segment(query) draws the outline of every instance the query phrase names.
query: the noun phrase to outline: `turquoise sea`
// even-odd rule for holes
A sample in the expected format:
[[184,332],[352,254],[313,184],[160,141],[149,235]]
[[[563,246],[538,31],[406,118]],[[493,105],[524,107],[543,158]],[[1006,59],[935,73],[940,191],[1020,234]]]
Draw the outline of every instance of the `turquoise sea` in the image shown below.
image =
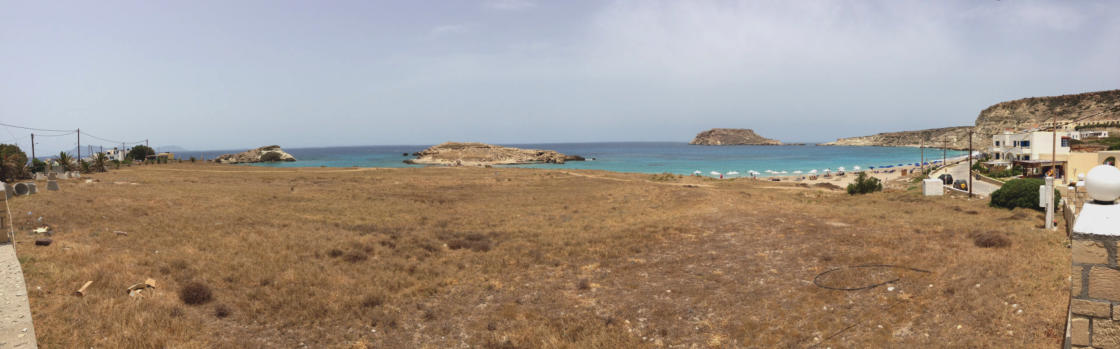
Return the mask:
[[[707,175],[712,171],[723,173],[735,171],[745,176],[752,170],[767,176],[767,170],[788,172],[846,168],[850,171],[855,165],[865,168],[917,163],[921,158],[921,150],[917,148],[895,147],[862,147],[797,145],[775,146],[699,146],[670,142],[615,142],[609,143],[503,144],[514,147],[555,150],[565,154],[582,156],[596,160],[561,164],[514,165],[515,167],[569,169],[594,169],[623,172],[691,174],[698,170]],[[252,166],[287,167],[417,167],[402,162],[410,157],[401,155],[426,149],[426,145],[410,146],[364,146],[284,149],[300,160],[295,162],[258,164]],[[926,161],[940,160],[943,154],[941,149],[925,148]],[[182,157],[204,155],[208,158],[232,151],[183,152]],[[963,151],[944,151],[946,157],[965,155]]]

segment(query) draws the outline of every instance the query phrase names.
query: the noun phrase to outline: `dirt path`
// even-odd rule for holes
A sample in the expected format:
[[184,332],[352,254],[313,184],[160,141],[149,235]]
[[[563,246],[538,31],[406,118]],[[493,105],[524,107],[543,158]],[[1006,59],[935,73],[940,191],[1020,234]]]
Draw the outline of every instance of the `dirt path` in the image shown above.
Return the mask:
[[36,348],[37,346],[23,275],[13,245],[0,245],[0,300],[0,348]]

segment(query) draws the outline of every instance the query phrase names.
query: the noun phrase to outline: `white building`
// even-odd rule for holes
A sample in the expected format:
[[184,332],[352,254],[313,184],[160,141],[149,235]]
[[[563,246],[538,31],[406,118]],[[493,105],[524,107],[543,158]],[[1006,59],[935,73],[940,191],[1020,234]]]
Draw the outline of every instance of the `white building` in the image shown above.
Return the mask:
[[[993,136],[993,142],[989,152],[994,160],[1001,162],[1006,162],[1040,160],[1050,160],[1051,156],[1055,154],[1054,150],[1055,132],[1035,132],[1017,133],[1006,132]],[[1064,160],[1070,152],[1069,142],[1071,132],[1057,131],[1057,155]]]
[[1084,130],[1086,131],[1075,131],[1070,133],[1071,138],[1077,140],[1096,138],[1109,138],[1109,131]]
[[104,152],[110,161],[115,160],[120,161],[124,161],[127,154],[127,150],[122,150],[117,148],[113,148]]

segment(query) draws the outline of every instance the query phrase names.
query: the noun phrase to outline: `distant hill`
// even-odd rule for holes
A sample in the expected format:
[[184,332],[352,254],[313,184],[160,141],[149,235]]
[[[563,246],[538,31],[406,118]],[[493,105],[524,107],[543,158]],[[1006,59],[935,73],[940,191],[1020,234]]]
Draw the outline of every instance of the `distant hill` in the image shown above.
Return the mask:
[[738,129],[716,128],[699,133],[689,144],[696,145],[781,145],[781,141],[765,138],[758,135],[751,129]]
[[1018,131],[1048,126],[1054,118],[1061,124],[1076,121],[1083,123],[1098,121],[1120,120],[1120,90],[1104,91],[1045,97],[1033,97],[997,103],[981,111],[973,126],[950,127],[915,131],[891,132],[859,137],[842,138],[821,145],[881,146],[918,146],[922,141],[931,146],[940,146],[945,143],[949,148],[960,149],[968,149],[968,130],[974,130],[973,140],[988,140],[993,135],[1007,130]]

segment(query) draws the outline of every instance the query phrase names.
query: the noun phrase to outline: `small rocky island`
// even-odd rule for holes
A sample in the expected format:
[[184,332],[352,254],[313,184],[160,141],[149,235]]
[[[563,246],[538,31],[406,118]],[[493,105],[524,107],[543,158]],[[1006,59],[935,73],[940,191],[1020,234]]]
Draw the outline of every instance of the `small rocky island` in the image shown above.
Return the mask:
[[521,164],[546,163],[562,164],[568,161],[581,161],[585,160],[582,156],[567,155],[551,150],[522,149],[479,143],[446,142],[413,154],[416,158],[403,161],[409,164],[458,166],[475,166]]
[[751,129],[738,129],[716,128],[699,133],[689,144],[694,145],[782,145],[781,141],[765,138],[757,134]]
[[215,162],[226,164],[248,163],[289,161],[296,161],[296,158],[290,154],[283,151],[279,145],[272,145],[249,150],[241,153],[233,154],[224,154],[215,158]]

